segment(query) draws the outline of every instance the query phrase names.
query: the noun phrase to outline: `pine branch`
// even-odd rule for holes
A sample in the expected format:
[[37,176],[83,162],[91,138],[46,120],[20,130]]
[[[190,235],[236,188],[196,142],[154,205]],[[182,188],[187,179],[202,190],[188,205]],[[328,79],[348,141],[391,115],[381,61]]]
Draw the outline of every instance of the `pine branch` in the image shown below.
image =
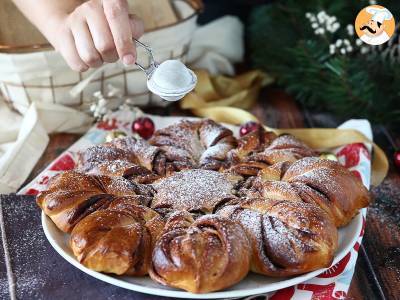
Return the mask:
[[[389,122],[394,125],[400,124],[400,112],[398,101],[400,94],[400,66],[376,56],[363,54],[356,48],[350,55],[329,54],[329,47],[339,38],[351,39],[354,45],[354,38],[348,36],[345,26],[354,22],[353,18],[362,8],[368,5],[368,1],[345,1],[311,0],[306,3],[302,1],[287,0],[259,8],[253,12],[249,28],[250,46],[254,66],[263,69],[277,77],[277,82],[304,104],[314,108],[327,110],[343,117],[363,117],[378,122]],[[328,14],[336,16],[342,26],[337,32],[320,35],[315,35],[309,21],[305,16],[307,12],[317,13],[322,9],[326,10]],[[394,4],[387,5],[395,15],[400,12],[400,4]]]

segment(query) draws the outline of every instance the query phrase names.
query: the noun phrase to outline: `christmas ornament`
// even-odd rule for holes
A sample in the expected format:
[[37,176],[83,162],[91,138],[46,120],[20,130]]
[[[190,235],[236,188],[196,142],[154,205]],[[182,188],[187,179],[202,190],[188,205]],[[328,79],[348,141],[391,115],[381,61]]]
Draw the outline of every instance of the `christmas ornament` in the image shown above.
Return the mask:
[[394,163],[396,167],[400,169],[400,152],[399,150],[395,152],[394,155]]
[[110,142],[115,139],[126,137],[128,135],[124,132],[119,130],[112,130],[114,131],[110,131],[106,136],[106,142]]
[[255,131],[260,128],[260,124],[258,123],[253,121],[249,121],[241,126],[239,132],[241,137],[251,132]]
[[155,126],[153,122],[150,118],[146,117],[140,117],[133,122],[131,128],[132,128],[132,132],[136,133],[141,137],[144,139],[149,139],[153,134],[155,130]]
[[338,161],[338,158],[332,153],[328,152],[325,152],[321,153],[319,157],[322,159],[325,159],[334,161]]

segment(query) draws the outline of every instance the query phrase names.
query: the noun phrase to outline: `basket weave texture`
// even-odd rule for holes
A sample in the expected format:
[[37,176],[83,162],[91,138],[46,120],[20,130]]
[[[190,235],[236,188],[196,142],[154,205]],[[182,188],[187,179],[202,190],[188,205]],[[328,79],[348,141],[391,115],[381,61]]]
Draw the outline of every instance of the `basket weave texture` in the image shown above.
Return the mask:
[[[11,107],[24,114],[32,103],[39,102],[59,104],[76,108],[82,108],[92,101],[93,92],[101,90],[104,94],[106,87],[110,84],[122,91],[124,95],[133,98],[137,106],[163,106],[167,103],[149,92],[147,88],[145,74],[136,67],[125,67],[120,63],[110,64],[95,76],[83,91],[73,97],[70,93],[71,89],[94,72],[77,73],[71,70],[60,55],[52,49],[25,53],[0,53],[0,92],[5,100]],[[197,27],[196,23],[198,10],[192,1],[176,0],[171,2],[177,18],[177,22],[146,32],[141,41],[152,46],[157,61],[163,61],[169,59],[179,59],[185,62],[193,34]],[[142,65],[149,65],[149,60],[143,50],[138,48],[138,59]]]

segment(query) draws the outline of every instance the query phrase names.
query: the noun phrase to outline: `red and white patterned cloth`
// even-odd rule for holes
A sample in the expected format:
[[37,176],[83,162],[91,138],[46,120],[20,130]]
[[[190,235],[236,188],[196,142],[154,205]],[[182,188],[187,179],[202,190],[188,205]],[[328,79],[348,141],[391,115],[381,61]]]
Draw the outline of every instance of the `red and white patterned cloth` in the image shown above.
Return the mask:
[[[366,222],[366,208],[361,211],[363,219],[363,225],[356,243],[348,254],[343,259],[323,273],[307,281],[297,285],[263,295],[254,296],[246,298],[248,300],[262,296],[269,300],[299,300],[346,299],[349,288],[354,272],[359,249],[364,234],[364,230]],[[85,149],[90,146],[104,142],[105,138],[110,130],[117,129],[123,131],[129,135],[131,121],[125,120],[119,120],[118,116],[110,122],[102,122],[96,125],[51,164],[33,181],[19,191],[19,194],[31,195],[35,195],[40,191],[45,189],[49,178],[62,171],[73,169],[75,165],[77,151]],[[360,178],[365,186],[369,189],[371,174],[371,145],[357,143],[348,145],[335,149],[330,149],[338,158],[339,162],[351,170],[356,176]],[[365,120],[349,120],[338,128],[347,129],[355,129],[360,131],[368,138],[372,141],[372,131],[369,122]],[[181,119],[174,117],[166,117],[150,116],[153,120],[157,129],[165,127]],[[229,126],[235,132],[237,133],[237,128]]]

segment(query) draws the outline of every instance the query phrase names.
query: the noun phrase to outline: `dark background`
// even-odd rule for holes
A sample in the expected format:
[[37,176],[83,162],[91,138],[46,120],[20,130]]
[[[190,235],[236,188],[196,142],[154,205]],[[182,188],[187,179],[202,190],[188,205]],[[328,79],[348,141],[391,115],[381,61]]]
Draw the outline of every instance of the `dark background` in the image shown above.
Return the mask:
[[272,2],[271,0],[204,0],[205,9],[203,13],[199,16],[199,23],[202,24],[208,22],[224,15],[235,15],[241,17],[242,21],[246,22],[251,9],[256,5]]

